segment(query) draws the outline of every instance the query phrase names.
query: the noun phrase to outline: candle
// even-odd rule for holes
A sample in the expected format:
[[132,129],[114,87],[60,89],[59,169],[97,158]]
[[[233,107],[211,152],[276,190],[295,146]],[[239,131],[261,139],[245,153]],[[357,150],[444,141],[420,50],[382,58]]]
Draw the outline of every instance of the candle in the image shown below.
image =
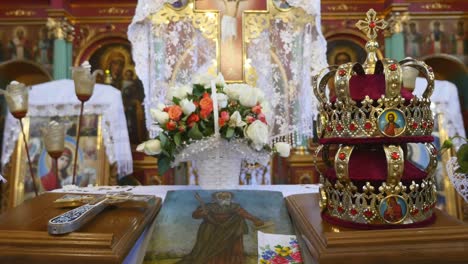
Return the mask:
[[214,126],[215,136],[218,137],[219,137],[219,123],[218,118],[219,120],[219,114],[217,97],[216,84],[215,80],[212,80],[211,83],[211,88],[212,92],[211,97],[213,101],[213,108],[214,122]]

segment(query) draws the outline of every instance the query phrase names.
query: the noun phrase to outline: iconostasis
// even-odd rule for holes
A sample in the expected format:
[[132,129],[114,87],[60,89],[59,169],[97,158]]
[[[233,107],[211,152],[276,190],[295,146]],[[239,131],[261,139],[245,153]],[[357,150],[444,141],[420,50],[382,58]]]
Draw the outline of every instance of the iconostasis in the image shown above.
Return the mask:
[[[2,88],[11,80],[15,79],[31,84],[48,81],[54,77],[54,66],[63,56],[67,56],[67,64],[75,66],[88,59],[94,69],[103,69],[106,73],[98,82],[110,84],[121,91],[126,115],[130,141],[134,147],[147,138],[147,131],[142,103],[144,99],[143,86],[135,72],[135,66],[131,53],[131,45],[127,38],[127,29],[135,12],[136,0],[111,1],[73,0],[54,1],[42,0],[20,0],[13,2],[3,1],[0,5],[0,82]],[[468,91],[460,88],[468,84],[466,64],[468,59],[468,8],[464,0],[444,1],[401,1],[381,0],[374,1],[362,0],[341,2],[333,0],[323,0],[321,6],[321,28],[328,45],[327,56],[328,64],[340,64],[352,61],[363,62],[366,55],[364,47],[367,38],[353,25],[369,8],[373,8],[380,14],[385,14],[385,19],[390,20],[391,28],[378,42],[384,44],[376,54],[380,57],[384,57],[386,46],[393,44],[386,39],[391,35],[398,33],[403,35],[403,44],[399,48],[404,55],[425,60],[438,73],[437,78],[450,81],[457,85],[466,125],[468,118]],[[287,160],[279,160],[273,166],[272,183],[317,183],[318,175],[313,167],[310,153],[314,152],[314,145],[312,140],[308,147],[299,150]],[[141,184],[165,184],[184,183],[179,179],[174,179],[173,172],[167,175],[156,175],[155,160],[134,152],[135,177]],[[62,27],[67,26],[69,31],[65,36],[51,27],[51,21],[59,22]],[[72,50],[68,53],[57,49],[57,39],[63,39]],[[3,124],[2,120],[5,110],[0,108],[0,129]],[[174,1],[173,5],[183,5],[183,1]],[[275,1],[286,7],[287,1]],[[22,63],[20,67],[16,63]]]

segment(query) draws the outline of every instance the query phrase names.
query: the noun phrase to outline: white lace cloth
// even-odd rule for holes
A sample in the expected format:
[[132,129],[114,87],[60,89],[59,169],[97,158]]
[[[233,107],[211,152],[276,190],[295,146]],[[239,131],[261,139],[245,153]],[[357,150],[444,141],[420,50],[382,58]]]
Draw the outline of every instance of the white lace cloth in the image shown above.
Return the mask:
[[[111,164],[115,162],[118,167],[118,175],[121,177],[133,173],[133,165],[131,151],[122,100],[120,91],[113,87],[108,85],[96,84],[93,95],[89,101],[85,103],[84,110],[84,114],[94,114],[102,116],[101,123],[103,139],[108,159]],[[72,80],[57,80],[33,86],[29,94],[29,105],[28,116],[68,116],[79,115],[81,103],[76,97]],[[8,163],[11,155],[16,145],[16,142],[21,131],[18,120],[8,113],[5,122],[5,128],[3,136],[2,161],[2,166]]]
[[450,180],[459,194],[464,198],[467,203],[468,201],[468,175],[463,173],[457,173],[456,171],[459,167],[456,157],[452,157],[447,164],[447,172]]
[[[443,123],[449,137],[457,135],[465,137],[465,130],[462,116],[457,87],[452,83],[448,81],[443,81],[435,80],[435,88],[431,97],[432,107],[431,107],[434,114],[443,114]],[[418,77],[416,81],[416,88],[414,92],[415,95],[422,96],[428,82],[423,78]],[[462,140],[457,139],[453,141],[457,149],[464,141]]]
[[[311,76],[327,65],[326,58],[326,41],[321,33],[320,18],[320,0],[291,0],[287,2],[292,6],[302,8],[307,13],[313,17],[311,22],[298,29],[290,23],[285,23],[279,19],[270,22],[270,27],[262,32],[258,38],[252,40],[247,46],[247,59],[256,70],[258,77],[256,86],[265,91],[273,110],[268,118],[272,126],[272,137],[283,140],[285,136],[295,146],[297,137],[292,136],[291,132],[297,132],[301,135],[310,137],[313,131],[312,122],[317,110],[316,98],[312,95]],[[186,51],[188,52],[179,71],[174,78],[176,83],[186,84],[190,83],[194,75],[200,73],[205,73],[216,59],[215,47],[212,41],[205,39],[199,31],[186,19],[164,25],[155,26],[149,19],[151,15],[157,13],[167,1],[163,0],[139,0],[137,6],[133,20],[128,30],[128,36],[132,44],[133,57],[136,64],[136,71],[144,86],[145,96],[146,123],[152,137],[157,135],[158,131],[149,113],[149,108],[156,108],[158,103],[164,102],[166,91],[170,82],[175,67]],[[275,50],[275,60],[269,50]]]

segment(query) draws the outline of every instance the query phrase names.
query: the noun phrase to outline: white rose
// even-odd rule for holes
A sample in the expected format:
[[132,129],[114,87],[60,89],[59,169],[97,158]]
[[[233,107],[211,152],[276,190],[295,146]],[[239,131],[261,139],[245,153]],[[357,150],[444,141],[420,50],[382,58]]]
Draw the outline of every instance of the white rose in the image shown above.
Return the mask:
[[166,112],[156,109],[150,109],[150,113],[153,119],[157,121],[160,125],[165,125],[169,120],[169,114]]
[[248,85],[244,84],[229,84],[224,87],[223,90],[228,96],[231,99],[235,100],[239,100],[239,98],[241,91],[248,88]]
[[180,105],[185,115],[189,115],[195,111],[196,109],[196,107],[192,100],[184,99],[180,102]]
[[269,139],[269,135],[268,130],[268,126],[259,120],[255,120],[251,125],[249,125],[245,131],[245,135],[250,139],[252,140],[254,148],[258,151],[262,150],[264,146],[268,143]]
[[155,155],[160,154],[162,150],[161,147],[161,142],[157,139],[153,139],[142,143],[141,144],[137,146],[136,150],[139,152],[143,152],[148,155]]
[[176,86],[169,89],[167,97],[168,100],[172,101],[174,97],[181,99],[184,99],[188,96],[186,95],[191,95],[193,91],[193,87],[189,85],[184,85],[182,86]]
[[221,93],[217,93],[217,97],[218,107],[220,109],[227,107],[228,103],[228,96],[225,94]]
[[206,73],[208,74],[200,74],[195,76],[193,80],[193,84],[198,84],[202,85],[206,88],[212,87],[211,86],[211,80],[215,79],[216,78],[214,75],[210,74]]
[[242,105],[246,107],[252,107],[258,104],[258,96],[257,89],[253,88],[249,87],[251,88],[242,89],[240,92],[239,100],[241,104]]
[[166,105],[162,103],[158,103],[157,105],[157,109],[161,111],[165,110],[163,109],[167,107]]
[[239,112],[237,111],[235,111],[231,116],[229,122],[229,126],[232,127],[243,127],[247,124],[243,121],[242,122],[242,118]]
[[219,73],[215,80],[216,86],[219,86],[224,87],[226,85],[224,77],[222,74],[223,73]]
[[291,147],[290,144],[282,142],[279,142],[275,144],[275,148],[278,153],[281,157],[288,157],[290,155],[290,151]]

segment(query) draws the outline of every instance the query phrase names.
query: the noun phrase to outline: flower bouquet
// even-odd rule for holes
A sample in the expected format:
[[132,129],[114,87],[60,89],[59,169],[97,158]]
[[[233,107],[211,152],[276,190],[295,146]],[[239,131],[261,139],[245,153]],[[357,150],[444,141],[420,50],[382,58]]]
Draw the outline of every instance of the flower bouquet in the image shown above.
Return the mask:
[[[176,86],[169,89],[167,93],[166,104],[160,104],[157,109],[151,109],[151,115],[156,122],[160,129],[159,135],[155,138],[141,144],[137,147],[137,151],[144,152],[148,155],[156,155],[158,159],[158,171],[162,175],[173,166],[184,161],[196,161],[199,175],[199,184],[211,187],[232,187],[238,184],[238,178],[242,160],[264,164],[268,163],[270,153],[275,150],[282,156],[289,156],[290,145],[280,142],[275,144],[274,148],[271,148],[267,115],[269,111],[269,106],[262,91],[257,88],[244,84],[226,84],[222,75],[215,76],[203,75],[195,78],[192,85]],[[232,174],[229,178],[225,173]]]

